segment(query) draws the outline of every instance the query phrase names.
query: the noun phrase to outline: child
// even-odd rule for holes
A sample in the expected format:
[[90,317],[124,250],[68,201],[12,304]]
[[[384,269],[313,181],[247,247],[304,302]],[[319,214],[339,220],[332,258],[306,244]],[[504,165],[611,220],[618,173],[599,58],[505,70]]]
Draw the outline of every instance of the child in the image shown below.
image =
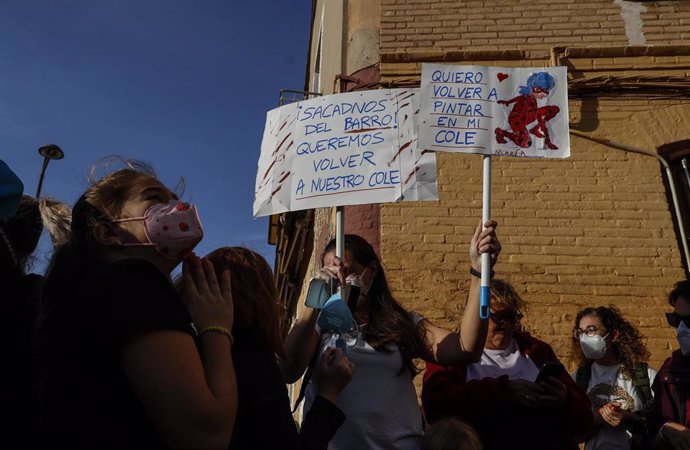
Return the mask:
[[237,380],[239,396],[236,425],[231,444],[233,450],[254,449],[271,450],[326,449],[328,443],[345,419],[344,415],[335,404],[337,395],[346,387],[352,377],[353,365],[342,355],[341,351],[332,349],[318,361],[319,376],[324,380],[319,395],[309,411],[305,411],[305,420],[299,434],[292,416],[286,386],[275,356],[284,356],[278,299],[272,272],[264,258],[249,249],[240,247],[225,247],[214,251],[206,256],[213,264],[218,274],[230,269],[232,276],[232,290],[235,313],[233,334],[237,338],[232,353],[237,372]]
[[[112,173],[94,182],[73,206],[70,239],[56,250],[46,276],[42,298],[41,329],[45,356],[44,443],[54,447],[76,449],[96,448],[105,449],[144,448],[227,449],[233,429],[237,396],[233,363],[231,357],[233,310],[229,274],[225,272],[219,282],[210,262],[201,260],[190,252],[204,235],[195,207],[182,202],[156,178],[152,170],[140,164],[128,163],[129,167]],[[178,296],[169,278],[171,272],[183,260],[184,289]]]

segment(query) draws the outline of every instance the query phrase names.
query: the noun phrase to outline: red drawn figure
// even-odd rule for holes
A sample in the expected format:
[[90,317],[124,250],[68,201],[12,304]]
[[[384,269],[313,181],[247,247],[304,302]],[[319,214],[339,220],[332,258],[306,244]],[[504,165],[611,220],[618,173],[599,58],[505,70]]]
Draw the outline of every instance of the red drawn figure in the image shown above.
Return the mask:
[[[552,75],[546,72],[540,72],[531,74],[527,81],[527,86],[521,86],[519,91],[520,95],[509,100],[497,100],[498,104],[506,105],[515,104],[508,116],[508,122],[511,130],[504,130],[500,128],[495,129],[496,141],[501,144],[507,143],[506,137],[521,148],[529,148],[532,144],[530,134],[545,139],[544,143],[550,150],[558,150],[557,146],[551,141],[546,123],[557,115],[560,111],[560,107],[551,105],[539,107],[537,101],[546,98],[556,83]],[[527,127],[536,122],[532,129]]]

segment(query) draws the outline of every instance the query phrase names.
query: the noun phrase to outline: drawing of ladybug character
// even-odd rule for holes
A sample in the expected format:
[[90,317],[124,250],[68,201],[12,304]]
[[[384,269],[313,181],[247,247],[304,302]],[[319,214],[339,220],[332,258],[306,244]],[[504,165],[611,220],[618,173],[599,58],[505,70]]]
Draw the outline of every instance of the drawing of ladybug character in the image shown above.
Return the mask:
[[[545,139],[544,143],[550,150],[558,150],[557,146],[551,142],[546,124],[550,120],[554,118],[560,111],[559,107],[550,105],[538,107],[537,100],[546,98],[555,85],[555,79],[548,72],[539,72],[530,75],[525,86],[521,86],[519,91],[520,95],[509,100],[497,100],[498,104],[506,105],[515,104],[508,116],[508,120],[511,130],[495,129],[496,142],[503,144],[507,142],[505,138],[509,139],[521,148],[528,148],[533,144],[529,134]],[[528,131],[528,126],[535,122],[537,124]]]

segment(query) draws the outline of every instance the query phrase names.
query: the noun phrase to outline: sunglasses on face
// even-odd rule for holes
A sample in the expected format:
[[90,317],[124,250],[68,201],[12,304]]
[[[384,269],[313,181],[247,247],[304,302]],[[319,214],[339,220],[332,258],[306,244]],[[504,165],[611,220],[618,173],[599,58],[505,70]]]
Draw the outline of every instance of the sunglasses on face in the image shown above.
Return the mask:
[[501,323],[506,321],[514,323],[522,319],[523,315],[519,312],[514,310],[502,310],[504,311],[491,312],[490,315],[494,322]]
[[682,321],[688,327],[690,327],[690,316],[682,316],[674,312],[672,313],[666,313],[666,318],[669,325],[675,328],[679,326]]

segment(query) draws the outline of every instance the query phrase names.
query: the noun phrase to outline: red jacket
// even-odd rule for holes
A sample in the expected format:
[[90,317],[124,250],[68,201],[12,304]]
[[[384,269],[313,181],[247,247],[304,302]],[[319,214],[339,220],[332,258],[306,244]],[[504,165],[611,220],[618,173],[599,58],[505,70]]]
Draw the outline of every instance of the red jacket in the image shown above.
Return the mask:
[[668,421],[680,423],[686,427],[690,427],[690,356],[685,356],[678,350],[673,352],[671,357],[666,360],[658,372],[652,385],[654,396],[654,401],[647,415],[648,426],[651,436],[655,435],[662,424]]
[[[567,387],[569,394],[565,407],[526,408],[513,403],[508,376],[488,378],[466,382],[467,365],[443,366],[427,363],[422,390],[422,402],[427,421],[431,423],[443,417],[450,416],[456,417],[472,425],[481,437],[485,450],[519,448],[560,450],[578,449],[577,442],[584,440],[593,427],[591,405],[586,395],[565,371],[559,378]],[[527,356],[540,368],[545,362],[559,362],[551,347],[547,344],[532,337],[528,333],[514,332],[514,338],[521,353]]]

